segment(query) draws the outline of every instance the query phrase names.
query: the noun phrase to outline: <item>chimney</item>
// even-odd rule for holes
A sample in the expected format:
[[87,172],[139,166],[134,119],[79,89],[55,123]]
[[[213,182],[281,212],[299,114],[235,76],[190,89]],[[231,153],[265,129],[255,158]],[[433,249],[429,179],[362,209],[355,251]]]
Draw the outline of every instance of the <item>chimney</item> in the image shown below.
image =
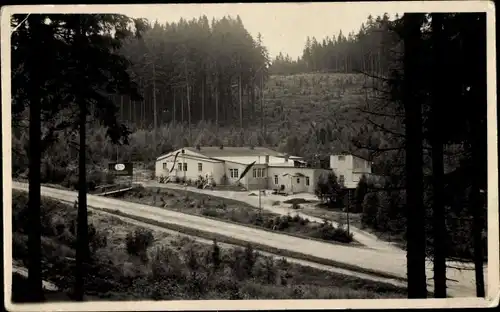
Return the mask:
[[224,148],[223,145],[220,145],[220,149],[222,150]]
[[252,144],[250,147],[251,150],[254,150],[254,146]]
[[196,148],[199,152],[201,149],[200,145],[196,145]]
[[285,161],[287,163],[289,159],[289,155],[287,154],[284,155]]

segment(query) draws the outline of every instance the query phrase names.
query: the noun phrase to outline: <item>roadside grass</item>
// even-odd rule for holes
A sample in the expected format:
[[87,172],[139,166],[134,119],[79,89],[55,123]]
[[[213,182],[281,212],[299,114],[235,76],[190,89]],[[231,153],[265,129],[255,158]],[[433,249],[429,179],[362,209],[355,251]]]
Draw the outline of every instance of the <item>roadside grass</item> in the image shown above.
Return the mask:
[[[139,300],[248,299],[325,299],[406,298],[406,289],[388,284],[370,281],[303,266],[267,256],[255,251],[259,246],[245,244],[244,248],[225,248],[220,240],[211,244],[201,243],[184,236],[149,230],[96,211],[89,216],[89,221],[97,231],[92,237],[91,260],[88,264],[89,275],[86,281],[86,300]],[[74,236],[68,235],[76,215],[76,208],[42,197],[43,257],[43,276],[59,288],[59,292],[48,294],[47,300],[65,300],[73,286],[74,252]],[[27,261],[26,228],[25,218],[27,214],[27,193],[13,190],[13,219],[15,219],[13,237],[13,258],[20,262]],[[22,303],[23,278],[13,277],[13,298]]]
[[213,196],[188,191],[150,187],[146,188],[139,186],[130,191],[114,197],[138,203],[145,204],[162,208],[216,219],[254,227],[261,229],[276,231],[303,238],[313,239],[331,243],[341,243],[361,246],[355,240],[351,232],[349,234],[344,226],[335,227],[329,222],[317,223],[301,217],[297,215],[291,215],[283,216],[256,208],[252,206],[238,201],[220,198]]
[[[402,233],[392,233],[388,231],[379,231],[374,229],[370,227],[363,226],[361,221],[362,217],[362,213],[349,213],[349,224],[357,228],[374,235],[380,239],[384,241],[389,242],[394,244],[400,248],[405,249],[406,247],[406,243]],[[322,207],[318,205],[313,206],[309,205],[301,205],[301,212],[311,216],[321,218],[330,221],[336,222],[342,224],[347,224],[347,212],[345,212],[340,209],[329,209]]]

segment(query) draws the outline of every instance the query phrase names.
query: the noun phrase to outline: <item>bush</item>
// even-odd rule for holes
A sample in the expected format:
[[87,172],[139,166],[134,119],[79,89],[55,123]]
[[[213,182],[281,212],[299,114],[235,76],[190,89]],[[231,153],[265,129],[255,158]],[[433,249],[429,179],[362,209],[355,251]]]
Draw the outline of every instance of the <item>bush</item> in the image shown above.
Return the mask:
[[347,233],[347,230],[340,226],[334,227],[329,223],[324,223],[315,229],[312,233],[313,237],[329,241],[334,241],[346,243],[349,243],[353,241],[353,237],[352,233]]
[[126,248],[129,255],[134,255],[139,256],[144,259],[145,258],[148,247],[150,247],[154,240],[154,236],[150,230],[141,229],[134,231],[134,233],[128,233],[126,237]]
[[295,210],[302,208],[301,207],[299,204],[295,203],[292,204],[292,209],[296,209]]
[[201,211],[202,215],[212,217],[218,217],[219,215],[218,211],[216,209],[210,208],[205,208]]
[[186,275],[183,269],[183,264],[181,260],[176,252],[169,248],[163,247],[157,247],[152,254],[151,271],[153,280],[160,281],[165,280],[174,281],[178,283],[186,280]]

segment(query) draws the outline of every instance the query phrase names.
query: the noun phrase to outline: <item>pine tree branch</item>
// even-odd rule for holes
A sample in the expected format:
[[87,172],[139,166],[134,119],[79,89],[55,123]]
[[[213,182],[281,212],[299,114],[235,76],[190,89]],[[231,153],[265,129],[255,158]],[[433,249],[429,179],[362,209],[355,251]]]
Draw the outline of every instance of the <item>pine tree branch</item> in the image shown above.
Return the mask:
[[388,129],[383,126],[372,121],[371,119],[367,118],[366,120],[373,125],[378,128],[385,132],[386,132],[393,135],[397,137],[403,137],[404,139],[405,135],[404,134],[398,133]]
[[393,114],[389,114],[377,112],[367,110],[360,108],[351,108],[364,113],[369,114],[371,115],[384,117],[399,118],[404,118],[404,115]]

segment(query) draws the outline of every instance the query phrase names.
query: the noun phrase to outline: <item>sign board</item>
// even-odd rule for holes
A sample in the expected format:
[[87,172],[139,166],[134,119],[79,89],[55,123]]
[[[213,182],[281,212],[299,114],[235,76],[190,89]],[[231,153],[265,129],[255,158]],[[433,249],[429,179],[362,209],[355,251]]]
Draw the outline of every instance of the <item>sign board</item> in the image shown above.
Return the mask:
[[110,173],[111,173],[117,176],[133,176],[133,163],[109,163],[108,168]]

